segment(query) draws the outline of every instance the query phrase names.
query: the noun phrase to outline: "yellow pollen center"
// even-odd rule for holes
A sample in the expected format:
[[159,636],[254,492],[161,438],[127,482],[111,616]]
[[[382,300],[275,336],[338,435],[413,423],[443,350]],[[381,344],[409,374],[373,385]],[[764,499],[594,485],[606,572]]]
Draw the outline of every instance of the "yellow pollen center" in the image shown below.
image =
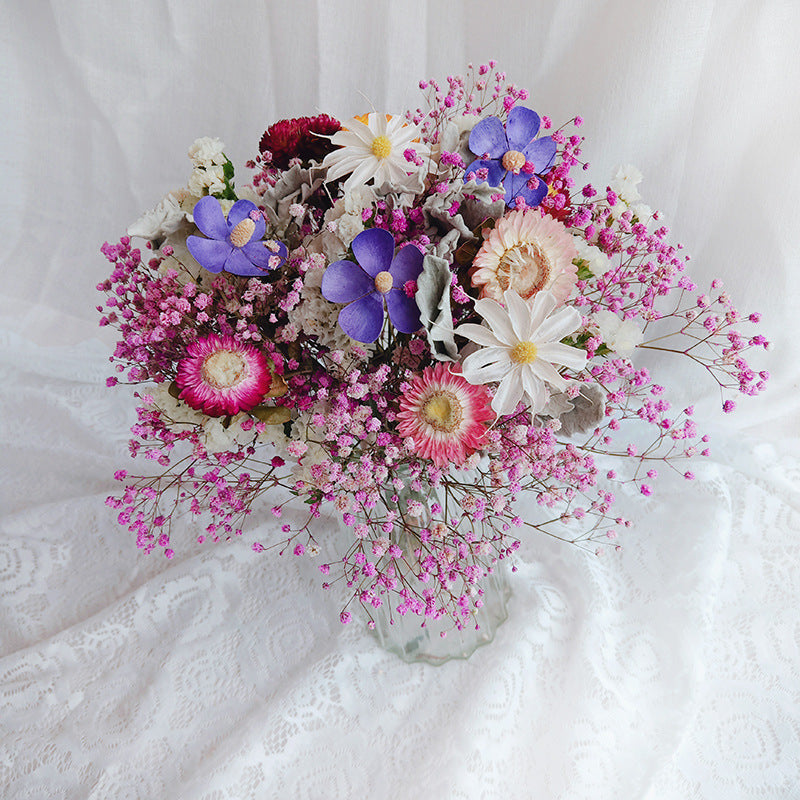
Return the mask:
[[386,136],[382,135],[374,138],[371,147],[371,151],[374,156],[379,159],[385,159],[391,154],[392,148],[390,140]]
[[382,294],[388,293],[393,286],[393,278],[389,271],[381,271],[376,276],[374,280],[375,289]]
[[502,159],[502,165],[505,170],[510,171],[517,172],[526,164],[526,158],[521,152],[513,150],[509,150],[504,155]]
[[529,364],[536,359],[538,350],[535,344],[529,341],[521,341],[511,350],[510,355],[511,360],[519,364]]
[[230,243],[235,247],[240,248],[247,244],[252,236],[255,229],[255,223],[251,218],[247,217],[237,224],[230,232]]
[[437,430],[450,433],[459,426],[463,418],[462,404],[453,393],[446,391],[438,391],[430,396],[423,406],[422,411],[426,423]]
[[203,362],[201,372],[203,380],[216,389],[228,389],[240,383],[248,374],[247,363],[240,353],[228,350],[219,350],[207,357]]

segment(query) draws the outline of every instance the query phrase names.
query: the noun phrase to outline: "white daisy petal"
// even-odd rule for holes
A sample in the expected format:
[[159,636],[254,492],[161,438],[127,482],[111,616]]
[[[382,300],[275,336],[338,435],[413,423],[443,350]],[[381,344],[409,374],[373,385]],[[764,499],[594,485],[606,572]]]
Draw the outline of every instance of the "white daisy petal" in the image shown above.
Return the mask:
[[554,310],[558,304],[556,298],[549,292],[538,292],[532,299],[529,312],[530,316],[530,327],[529,338],[533,332],[540,328],[544,321]]
[[529,327],[530,327],[531,313],[527,303],[514,291],[506,291],[504,294],[504,300],[509,317],[515,334],[519,341],[530,341],[531,337]]
[[552,342],[543,344],[538,347],[538,354],[541,359],[567,367],[571,369],[578,370],[582,369],[586,366],[587,360],[586,352],[577,348],[568,346],[558,342]]
[[552,341],[561,339],[577,330],[581,324],[581,316],[577,309],[570,307],[565,307],[543,321],[532,333],[532,338],[537,340]]
[[[365,184],[376,171],[375,165],[378,160],[373,156],[368,159],[366,159],[355,168],[350,176],[344,184],[345,191],[350,191],[354,188]],[[381,167],[378,164],[378,169]]]
[[492,408],[499,417],[513,412],[519,402],[522,398],[524,391],[522,380],[518,369],[514,369],[504,376],[499,386],[492,401]]
[[509,361],[499,361],[498,362],[487,365],[479,369],[466,369],[462,371],[464,378],[470,383],[476,385],[482,385],[499,381],[509,372]]
[[524,391],[530,400],[531,413],[536,413],[544,407],[548,398],[548,394],[544,382],[537,377],[531,370],[526,369],[521,371]]
[[551,363],[541,358],[536,358],[529,366],[534,375],[544,381],[554,386],[561,391],[567,390],[567,381],[562,377]]
[[491,331],[487,326],[470,323],[464,323],[456,328],[454,332],[478,344],[486,346],[502,346],[504,343],[499,340]]
[[463,363],[463,369],[466,371],[476,371],[488,365],[498,362],[509,363],[510,359],[508,348],[501,346],[489,346],[481,349],[467,356]]
[[515,333],[508,314],[498,302],[488,298],[475,301],[475,309],[487,322],[498,339],[505,344],[513,347],[519,340]]

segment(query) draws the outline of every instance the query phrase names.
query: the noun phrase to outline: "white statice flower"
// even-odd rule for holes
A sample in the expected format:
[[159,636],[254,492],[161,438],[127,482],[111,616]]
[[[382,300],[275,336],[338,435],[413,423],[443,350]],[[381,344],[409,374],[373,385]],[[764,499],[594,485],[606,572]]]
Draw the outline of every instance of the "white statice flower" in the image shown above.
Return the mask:
[[140,393],[144,396],[150,395],[153,401],[151,405],[159,409],[166,415],[167,419],[177,426],[186,425],[201,425],[208,417],[202,413],[193,409],[189,406],[176,398],[169,391],[169,384],[165,382],[148,387]]
[[628,204],[620,197],[618,197],[617,202],[609,208],[611,218],[616,222],[620,219],[625,212],[629,210]]
[[653,216],[653,211],[651,207],[644,203],[636,203],[631,206],[631,211],[634,217],[649,230],[654,227],[655,220]]
[[642,181],[643,176],[639,169],[631,164],[618,166],[610,183],[610,187],[617,195],[628,203],[635,203],[641,199],[637,186]]
[[616,314],[607,310],[603,310],[594,314],[593,321],[599,331],[599,335],[607,346],[621,356],[629,356],[633,351],[643,340],[643,332],[632,319],[623,320]]
[[462,376],[473,385],[499,382],[492,401],[492,408],[499,417],[511,413],[522,399],[526,399],[533,414],[545,408],[549,395],[547,384],[559,391],[567,390],[567,382],[554,365],[564,366],[574,370],[583,369],[587,361],[586,351],[562,344],[561,340],[581,327],[581,314],[572,306],[563,306],[557,310],[559,302],[549,291],[541,291],[526,301],[513,291],[506,291],[503,296],[505,308],[493,299],[476,300],[475,309],[484,319],[488,326],[469,323],[460,325],[455,332],[483,347],[466,357],[462,364]]
[[214,164],[206,166],[196,166],[190,176],[188,183],[188,188],[191,194],[200,197],[206,194],[214,194],[223,192],[225,188],[224,174],[222,166]]
[[[244,431],[241,424],[250,417],[247,413],[240,413],[233,417],[227,426],[223,425],[223,418],[209,416],[192,408],[169,393],[169,384],[165,382],[151,386],[141,394],[152,396],[152,406],[161,410],[172,424],[177,428],[184,428],[188,425],[200,428],[200,440],[209,453],[218,453],[236,450],[242,445],[253,441],[255,430]],[[267,426],[267,428],[276,427],[282,430],[282,426]]]
[[336,233],[346,248],[350,246],[355,237],[364,230],[363,220],[360,214],[350,214],[348,213],[341,216],[337,221]]
[[227,159],[224,154],[224,144],[219,138],[202,137],[195,140],[189,149],[188,154],[193,163],[197,166],[223,165]]
[[612,266],[611,262],[607,255],[597,247],[588,243],[582,236],[576,235],[574,238],[574,244],[578,253],[577,257],[585,262],[588,268],[595,276],[600,277],[608,271]]
[[205,417],[203,424],[203,443],[209,453],[218,453],[238,450],[240,446],[252,442],[254,437],[253,430],[244,431],[241,426],[242,422],[249,418],[249,414],[241,413],[234,416],[226,427],[220,417]]
[[420,130],[401,116],[392,116],[372,112],[365,117],[349,119],[342,129],[331,136],[331,143],[340,147],[336,150],[326,155],[322,167],[327,169],[326,183],[350,174],[344,184],[344,191],[348,192],[371,181],[378,187],[388,183],[393,190],[416,190],[420,183],[420,167],[406,160],[404,153],[410,149],[423,159],[429,158],[429,148],[423,144]]
[[154,208],[147,212],[128,228],[127,235],[133,237],[140,237],[150,240],[157,240],[174,233],[182,224],[186,218],[182,205],[182,192],[170,192]]

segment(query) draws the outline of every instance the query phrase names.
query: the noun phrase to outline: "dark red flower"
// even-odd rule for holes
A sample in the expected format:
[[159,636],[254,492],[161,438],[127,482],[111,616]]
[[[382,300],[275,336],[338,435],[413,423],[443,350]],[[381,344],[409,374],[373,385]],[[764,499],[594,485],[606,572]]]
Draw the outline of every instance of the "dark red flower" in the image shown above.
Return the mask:
[[323,114],[315,117],[304,117],[279,121],[269,127],[262,137],[259,147],[261,154],[268,150],[272,155],[271,165],[285,170],[291,158],[299,158],[304,161],[322,159],[326,153],[333,149],[328,139],[322,137],[329,136],[340,130],[341,126],[338,120]]

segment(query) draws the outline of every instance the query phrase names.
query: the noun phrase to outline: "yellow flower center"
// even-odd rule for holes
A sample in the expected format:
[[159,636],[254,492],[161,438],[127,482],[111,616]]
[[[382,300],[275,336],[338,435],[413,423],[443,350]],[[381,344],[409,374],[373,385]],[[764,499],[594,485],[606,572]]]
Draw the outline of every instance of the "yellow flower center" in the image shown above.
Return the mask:
[[437,430],[449,433],[459,427],[463,418],[463,409],[461,403],[454,393],[444,390],[439,390],[429,397],[421,410],[426,423]]
[[528,341],[521,341],[511,349],[510,357],[513,362],[520,364],[529,364],[534,361],[537,357],[538,350],[536,345],[532,342]]
[[218,350],[203,361],[201,372],[203,380],[216,389],[228,389],[238,384],[248,373],[247,364],[244,358],[240,353],[229,350]]
[[371,151],[374,156],[379,159],[385,159],[391,154],[392,148],[390,140],[385,135],[381,135],[374,138],[371,147]]
[[235,247],[240,248],[247,244],[252,236],[255,229],[255,223],[251,218],[247,217],[237,224],[230,232],[230,242]]
[[381,271],[376,276],[374,280],[374,285],[376,290],[381,293],[384,294],[388,293],[393,286],[393,278],[389,271]]
[[508,150],[504,155],[502,159],[502,165],[505,170],[517,173],[526,164],[526,158],[521,152],[513,150]]

